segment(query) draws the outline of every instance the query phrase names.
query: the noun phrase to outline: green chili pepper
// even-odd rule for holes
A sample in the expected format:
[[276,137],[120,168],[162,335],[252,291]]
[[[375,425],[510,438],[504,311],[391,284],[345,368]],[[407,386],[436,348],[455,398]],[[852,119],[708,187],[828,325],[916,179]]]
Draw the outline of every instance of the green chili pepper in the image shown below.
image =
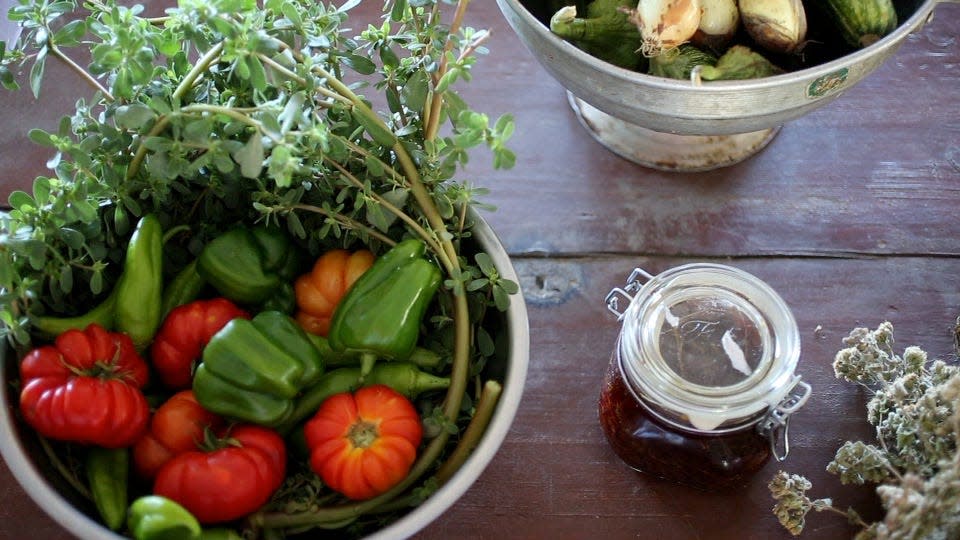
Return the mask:
[[85,470],[91,494],[96,507],[106,525],[112,530],[117,530],[123,525],[126,514],[128,495],[129,452],[127,448],[110,449],[99,447],[91,447],[88,451],[85,463]]
[[32,322],[32,328],[42,337],[46,339],[53,339],[58,335],[70,329],[82,330],[91,324],[98,324],[107,329],[113,329],[115,323],[116,287],[110,295],[94,308],[86,313],[72,317],[63,317],[43,316],[35,318]]
[[115,325],[116,329],[129,335],[137,347],[141,349],[150,343],[161,322],[163,281],[162,264],[163,230],[156,216],[149,214],[141,218],[130,240],[125,257],[124,268],[116,286]]
[[422,371],[415,365],[408,362],[391,362],[376,365],[363,377],[361,367],[344,367],[335,369],[326,373],[297,399],[294,408],[285,420],[274,427],[281,433],[286,433],[315,413],[322,403],[329,397],[339,393],[353,391],[362,386],[377,384],[384,384],[411,399],[426,391],[449,388],[450,378],[441,377]]
[[280,312],[264,311],[251,320],[235,319],[214,335],[204,349],[201,363],[194,376],[193,389],[199,403],[210,411],[233,418],[268,426],[272,426],[284,420],[294,408],[294,400],[301,391],[315,383],[323,372],[323,360],[301,327],[290,317]]
[[413,352],[418,342],[421,321],[441,281],[440,270],[424,258],[425,244],[416,238],[399,243],[377,259],[371,267],[358,278],[338,304],[332,318],[328,337],[331,348],[336,351],[356,351],[363,355],[363,373],[367,374],[377,356],[406,361]]
[[154,495],[147,495],[139,498],[132,503],[128,511],[127,523],[134,540],[200,540],[202,532],[200,524],[194,516],[181,505],[165,497]]
[[166,286],[163,291],[162,302],[162,317],[166,317],[172,309],[190,302],[197,298],[206,284],[206,281],[197,269],[197,262],[195,259],[182,269]]
[[[327,368],[360,366],[362,360],[362,354],[357,351],[334,351],[325,337],[314,334],[307,334],[311,341],[319,351]],[[422,369],[434,370],[442,366],[444,362],[444,357],[435,351],[417,346],[406,361]]]
[[239,228],[232,229],[212,240],[205,246],[198,259],[198,272],[222,295],[238,304],[258,305],[272,298],[283,284],[291,282],[296,276],[300,267],[300,258],[289,237],[277,228],[258,227],[253,229]]

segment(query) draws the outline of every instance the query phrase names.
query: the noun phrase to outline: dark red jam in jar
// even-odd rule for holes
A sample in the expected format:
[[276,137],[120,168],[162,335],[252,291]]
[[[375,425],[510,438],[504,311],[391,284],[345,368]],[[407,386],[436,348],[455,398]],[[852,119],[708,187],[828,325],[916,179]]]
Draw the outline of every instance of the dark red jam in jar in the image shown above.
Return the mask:
[[[811,388],[793,373],[799,356],[799,336],[793,317],[785,303],[769,286],[750,274],[724,265],[694,264],[674,268],[654,277],[638,269],[629,277],[626,289],[614,289],[607,298],[608,305],[624,324],[603,381],[599,404],[599,418],[603,431],[616,454],[630,467],[652,476],[703,489],[718,490],[741,484],[773,457],[781,461],[788,451],[787,418],[805,403]],[[631,302],[621,313],[617,305],[623,297]]]

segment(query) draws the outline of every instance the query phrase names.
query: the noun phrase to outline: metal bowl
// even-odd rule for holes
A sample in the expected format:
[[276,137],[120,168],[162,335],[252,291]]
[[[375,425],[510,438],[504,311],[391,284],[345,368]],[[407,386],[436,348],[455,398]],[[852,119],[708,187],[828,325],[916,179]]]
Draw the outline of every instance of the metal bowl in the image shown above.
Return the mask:
[[[493,417],[476,449],[452,478],[420,505],[398,520],[367,538],[383,540],[409,537],[422,529],[448,509],[467,491],[493,458],[506,436],[518,409],[525,382],[529,357],[529,332],[527,312],[522,294],[513,296],[502,327],[507,345],[503,354],[492,359],[485,368],[486,372],[503,380],[503,390]],[[123,538],[105,527],[96,519],[96,510],[65,482],[46,457],[33,431],[19,420],[15,413],[18,396],[11,392],[10,380],[17,375],[16,355],[8,348],[0,348],[0,404],[0,454],[16,479],[31,498],[55,521],[78,538],[86,540],[119,540]],[[476,212],[470,212],[475,220],[473,237],[481,248],[490,255],[501,276],[520,283],[505,249],[490,226]]]
[[[938,0],[921,0],[897,2],[901,23],[893,32],[867,47],[815,66],[767,78],[737,81],[711,81],[698,86],[689,81],[664,78],[627,70],[598,59],[553,34],[542,20],[550,14],[532,12],[527,6],[536,5],[534,0],[496,0],[509,24],[540,63],[569,93],[571,105],[592,135],[612,150],[639,163],[661,169],[701,170],[732,164],[762,149],[782,125],[834,100],[878,67],[898,49],[909,34],[921,27],[931,17]],[[693,153],[685,156],[681,146],[687,146]]]

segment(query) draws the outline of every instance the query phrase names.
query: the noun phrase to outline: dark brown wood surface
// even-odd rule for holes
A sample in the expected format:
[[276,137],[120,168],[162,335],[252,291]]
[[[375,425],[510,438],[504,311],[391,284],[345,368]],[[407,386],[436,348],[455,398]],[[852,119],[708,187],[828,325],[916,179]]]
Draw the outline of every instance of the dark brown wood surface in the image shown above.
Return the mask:
[[[524,396],[512,429],[492,463],[462,499],[418,536],[425,539],[470,538],[612,538],[741,539],[790,538],[773,517],[766,482],[779,467],[808,476],[814,484],[813,496],[831,496],[839,506],[852,505],[872,519],[882,514],[871,489],[845,487],[823,469],[843,440],[872,436],[864,417],[865,394],[835,379],[830,365],[848,330],[889,320],[895,325],[899,348],[919,344],[933,356],[954,361],[953,330],[960,308],[960,5],[937,6],[933,21],[908,38],[893,58],[837,100],[785,126],[766,150],[745,162],[717,171],[687,175],[643,169],[608,152],[586,134],[569,108],[563,91],[513,35],[493,0],[473,1],[467,24],[494,32],[470,85],[461,91],[474,107],[495,116],[513,112],[518,127],[511,145],[519,157],[515,169],[493,171],[488,153],[477,151],[464,175],[491,192],[484,201],[499,208],[484,214],[511,254],[527,304],[531,336],[530,365]],[[638,265],[653,273],[690,261],[715,261],[735,265],[759,276],[781,293],[793,310],[803,339],[800,372],[814,387],[813,397],[791,423],[791,455],[784,464],[771,463],[741,490],[706,494],[648,478],[623,466],[604,441],[595,415],[600,379],[619,328],[602,299]],[[52,128],[77,97],[78,84],[51,62],[52,75],[62,84],[46,86],[42,104],[35,103],[27,90],[0,95],[0,202],[14,189],[28,189],[48,156],[25,139],[28,127]],[[5,466],[0,466],[0,538],[61,538],[67,535],[21,491]],[[855,531],[841,517],[812,513],[803,538],[849,538]]]

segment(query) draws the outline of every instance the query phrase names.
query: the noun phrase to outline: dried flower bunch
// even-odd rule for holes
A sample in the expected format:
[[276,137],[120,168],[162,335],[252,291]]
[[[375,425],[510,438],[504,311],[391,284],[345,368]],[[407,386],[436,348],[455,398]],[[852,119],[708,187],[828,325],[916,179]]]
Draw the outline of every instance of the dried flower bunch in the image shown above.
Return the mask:
[[849,347],[838,352],[833,365],[837,377],[863,386],[874,394],[867,405],[867,419],[876,429],[876,442],[847,441],[838,450],[826,471],[838,475],[843,484],[874,484],[886,513],[882,521],[867,524],[853,508],[844,511],[834,506],[831,498],[811,499],[805,494],[813,485],[803,476],[779,471],[768,485],[777,502],[773,509],[782,525],[794,535],[801,534],[809,510],[836,512],[846,516],[850,522],[862,527],[855,540],[882,539],[960,539],[960,406],[960,368],[939,360],[928,362],[926,352],[917,347],[907,347],[900,357],[894,352],[893,325],[885,321],[874,332],[862,327],[853,330],[843,343]]

